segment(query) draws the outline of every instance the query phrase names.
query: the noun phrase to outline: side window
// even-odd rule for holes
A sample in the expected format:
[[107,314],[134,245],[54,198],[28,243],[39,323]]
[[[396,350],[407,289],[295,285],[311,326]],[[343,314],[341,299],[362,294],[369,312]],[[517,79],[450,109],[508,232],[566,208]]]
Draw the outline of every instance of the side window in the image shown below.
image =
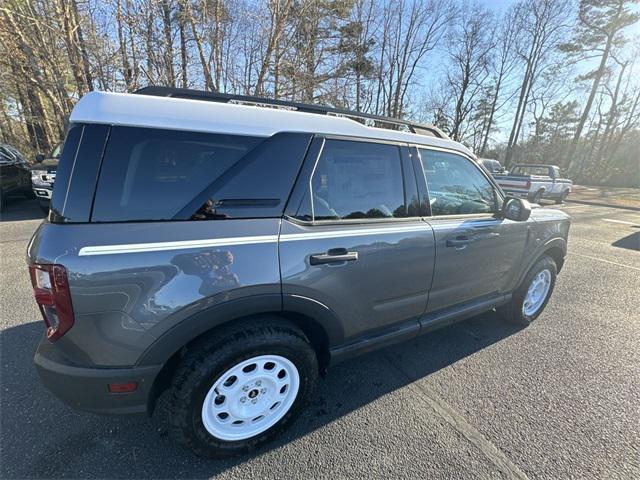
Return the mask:
[[253,137],[128,127],[112,127],[103,160],[91,221],[170,220],[201,192],[215,180],[223,175],[251,150],[264,139]]
[[420,156],[426,179],[429,193],[432,215],[446,215],[491,213],[497,211],[497,201],[494,187],[472,162],[458,155],[450,153],[424,149],[420,149]]
[[400,151],[398,146],[365,142],[334,140],[326,140],[311,180],[310,191],[303,202],[302,212],[297,217],[309,220],[333,220],[394,218],[407,216]]

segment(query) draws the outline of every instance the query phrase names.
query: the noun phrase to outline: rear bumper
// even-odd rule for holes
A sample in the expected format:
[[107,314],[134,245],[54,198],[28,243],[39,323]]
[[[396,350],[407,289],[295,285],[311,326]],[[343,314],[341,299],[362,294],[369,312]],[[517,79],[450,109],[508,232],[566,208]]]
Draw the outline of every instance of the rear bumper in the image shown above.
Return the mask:
[[[89,368],[72,365],[61,356],[47,339],[43,338],[34,357],[34,364],[44,386],[65,403],[77,409],[104,414],[128,414],[147,413],[149,406],[149,397],[155,379],[163,365],[125,368]],[[134,392],[128,393],[110,393],[107,386],[112,383],[127,383],[136,382],[138,386]]]

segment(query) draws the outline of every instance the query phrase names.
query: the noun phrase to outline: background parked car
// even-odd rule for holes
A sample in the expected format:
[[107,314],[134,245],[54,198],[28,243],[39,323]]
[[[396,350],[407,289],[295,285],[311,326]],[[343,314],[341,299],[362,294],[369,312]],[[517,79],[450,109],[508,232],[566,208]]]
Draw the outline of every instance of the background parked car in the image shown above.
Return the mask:
[[28,198],[33,196],[30,179],[30,167],[20,152],[13,147],[5,144],[0,144],[0,185],[1,191],[0,210],[6,197],[16,195]]
[[496,181],[503,189],[508,194],[515,196],[526,198],[535,203],[539,203],[543,198],[548,199],[552,199],[562,204],[571,191],[572,187],[572,181],[561,177],[560,167],[554,165],[528,164],[518,164],[513,167],[508,175],[500,175],[496,177]]
[[33,192],[38,199],[41,207],[46,214],[48,212],[57,170],[60,154],[61,154],[62,144],[58,144],[47,158],[41,154],[36,155],[36,164],[31,173],[31,180]]
[[501,174],[505,174],[506,172],[505,168],[501,165],[499,161],[494,159],[489,159],[479,158],[478,163],[488,171],[492,175]]

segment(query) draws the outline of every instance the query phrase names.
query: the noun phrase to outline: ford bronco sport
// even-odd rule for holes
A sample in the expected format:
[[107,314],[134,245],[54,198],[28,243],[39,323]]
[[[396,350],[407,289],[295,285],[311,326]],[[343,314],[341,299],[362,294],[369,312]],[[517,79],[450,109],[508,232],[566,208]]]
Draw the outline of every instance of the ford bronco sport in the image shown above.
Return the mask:
[[49,215],[31,239],[27,253],[34,294],[48,328],[33,359],[43,383],[62,400],[76,408],[102,413],[151,413],[159,395],[168,388],[171,431],[176,440],[201,455],[217,457],[245,452],[273,437],[294,419],[310,396],[319,373],[336,362],[496,308],[509,321],[527,325],[541,315],[565,258],[569,219],[562,211],[531,207],[526,200],[507,197],[468,150],[433,127],[316,106],[161,87],[149,87],[134,94],[90,92],[75,107],[59,164]]

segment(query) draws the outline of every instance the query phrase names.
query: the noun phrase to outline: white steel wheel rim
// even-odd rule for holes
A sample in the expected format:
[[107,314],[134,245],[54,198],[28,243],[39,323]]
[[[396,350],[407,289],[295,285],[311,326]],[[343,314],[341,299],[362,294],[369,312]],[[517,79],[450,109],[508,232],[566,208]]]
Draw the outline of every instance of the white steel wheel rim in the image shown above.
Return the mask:
[[536,314],[543,304],[546,299],[550,289],[551,283],[551,274],[549,270],[546,269],[541,271],[534,277],[529,286],[524,300],[522,309],[525,316],[532,316]]
[[251,438],[269,429],[285,416],[293,404],[297,396],[300,384],[300,377],[297,369],[291,361],[284,357],[276,355],[261,355],[242,361],[219,376],[209,390],[204,400],[201,415],[205,429],[216,438],[227,441],[238,441]]

